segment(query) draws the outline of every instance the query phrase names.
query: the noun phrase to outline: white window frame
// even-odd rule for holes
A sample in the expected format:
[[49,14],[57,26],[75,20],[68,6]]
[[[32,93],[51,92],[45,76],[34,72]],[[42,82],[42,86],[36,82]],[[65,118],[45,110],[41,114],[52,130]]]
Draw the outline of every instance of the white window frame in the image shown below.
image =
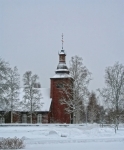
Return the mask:
[[0,123],[5,123],[5,118],[4,117],[0,117]]
[[22,117],[22,123],[27,123],[27,114],[23,114]]
[[38,114],[37,117],[37,123],[42,123],[42,114]]

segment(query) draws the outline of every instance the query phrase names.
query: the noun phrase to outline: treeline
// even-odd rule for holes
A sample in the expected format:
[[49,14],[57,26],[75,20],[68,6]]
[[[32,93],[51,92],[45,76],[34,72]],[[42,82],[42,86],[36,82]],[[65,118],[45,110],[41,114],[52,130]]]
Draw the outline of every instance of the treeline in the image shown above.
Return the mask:
[[[83,59],[81,57],[75,56],[71,58],[69,67],[70,75],[72,76],[71,83],[73,82],[73,84],[71,84],[63,83],[63,88],[59,91],[62,93],[66,93],[66,98],[65,96],[61,97],[60,102],[62,104],[66,104],[66,109],[65,109],[67,113],[71,114],[73,122],[74,123],[80,123],[84,122],[89,123],[114,124],[118,129],[118,124],[124,122],[124,65],[123,65],[118,62],[117,62],[112,66],[106,67],[105,72],[105,87],[102,88],[104,89],[99,89],[98,88],[96,92],[89,92],[88,86],[91,80],[91,73],[83,63]],[[95,94],[99,92],[98,96]]]
[[11,68],[8,62],[6,62],[0,58],[0,110],[2,113],[1,115],[0,113],[0,117],[4,118],[4,116],[7,112],[11,112],[11,124],[13,121],[13,113],[14,113],[19,110],[28,111],[30,115],[31,124],[32,122],[32,115],[42,104],[40,103],[41,95],[40,91],[35,87],[40,87],[40,84],[38,80],[39,79],[38,75],[34,74],[34,76],[31,71],[28,71],[24,73],[23,78],[23,89],[22,89],[24,94],[20,102],[19,95],[23,93],[20,92],[20,75],[19,75],[17,67]]
[[[69,84],[64,82],[61,85],[60,91],[62,95],[60,101],[61,105],[66,105],[65,112],[71,115],[71,123],[80,123],[84,122],[89,123],[112,124],[115,124],[115,127],[118,128],[118,124],[124,122],[124,65],[117,62],[112,66],[106,67],[105,72],[105,85],[102,89],[98,89],[94,92],[89,92],[88,86],[91,80],[91,73],[83,63],[83,58],[75,56],[70,59],[69,68],[70,74],[72,78]],[[27,71],[23,76],[23,88],[24,96],[20,106],[19,98],[20,84],[20,76],[17,67],[11,68],[9,64],[0,58],[0,110],[11,111],[11,115],[14,113],[14,110],[21,106],[24,106],[30,112],[31,118],[36,109],[41,106],[40,102],[41,94],[39,90],[34,87],[40,87],[39,78],[36,74],[33,75],[31,71]],[[13,119],[11,116],[11,121],[11,123]],[[97,97],[96,93],[99,93]],[[31,121],[32,123],[32,118]]]

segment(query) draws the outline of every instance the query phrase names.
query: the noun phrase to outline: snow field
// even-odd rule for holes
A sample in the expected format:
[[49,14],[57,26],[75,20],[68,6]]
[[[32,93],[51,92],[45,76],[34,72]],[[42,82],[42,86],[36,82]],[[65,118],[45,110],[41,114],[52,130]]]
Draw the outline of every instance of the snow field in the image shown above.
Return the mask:
[[[89,124],[87,125],[82,125],[84,126],[77,125],[63,126],[65,125],[58,126],[60,125],[51,125],[27,126],[0,126],[0,137],[5,137],[3,138],[11,137],[15,137],[22,138],[22,136],[24,140],[26,145],[26,149],[40,149],[44,147],[44,150],[47,148],[47,150],[52,146],[53,147],[54,145],[55,149],[53,150],[56,150],[57,147],[63,147],[64,150],[65,148],[65,146],[71,149],[75,147],[75,149],[84,146],[84,147],[89,145],[89,148],[93,147],[90,145],[94,145],[94,147],[99,143],[98,145],[105,145],[101,147],[103,147],[103,149],[108,142],[111,148],[115,142],[116,147],[115,145],[112,150],[114,150],[115,147],[116,149],[117,144],[119,145],[119,149],[116,150],[121,150],[121,145],[123,145],[123,150],[124,150],[124,127],[120,127],[116,134],[115,133],[113,128],[107,127],[102,128],[98,126],[100,125],[95,124],[91,125]],[[85,149],[88,150],[90,149]]]

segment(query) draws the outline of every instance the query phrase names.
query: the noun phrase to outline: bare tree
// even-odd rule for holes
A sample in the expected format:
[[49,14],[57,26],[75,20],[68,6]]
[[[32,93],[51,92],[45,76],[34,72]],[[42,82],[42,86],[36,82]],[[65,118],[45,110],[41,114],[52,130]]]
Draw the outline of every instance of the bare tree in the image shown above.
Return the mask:
[[36,75],[32,75],[32,72],[31,71],[27,71],[23,76],[24,88],[24,93],[25,93],[24,97],[24,101],[23,103],[27,110],[28,112],[29,110],[30,116],[30,121],[32,124],[32,114],[42,106],[42,103],[40,102],[41,96],[40,90],[37,88],[35,88],[36,84],[40,84],[38,82],[39,77]]
[[61,91],[62,95],[63,95],[60,101],[61,103],[66,105],[66,109],[65,109],[67,113],[71,114],[74,123],[81,122],[82,118],[81,119],[82,114],[82,111],[84,111],[84,103],[89,93],[88,90],[88,85],[90,80],[91,80],[90,76],[91,74],[86,67],[86,66],[83,65],[82,61],[83,61],[81,57],[75,56],[71,58],[70,63],[70,69],[69,67],[70,74],[72,78],[70,78],[70,81],[64,83],[63,86],[60,91]]
[[107,67],[105,71],[105,79],[106,87],[101,90],[101,91],[99,90],[100,93],[105,102],[106,106],[107,107],[112,110],[113,113],[112,114],[113,123],[115,124],[115,133],[117,128],[118,130],[119,119],[122,114],[121,112],[124,108],[124,65],[120,64],[118,63],[120,62],[116,62],[114,65],[114,66]]
[[9,68],[8,73],[6,85],[7,85],[8,89],[6,93],[6,100],[7,104],[6,111],[10,111],[11,113],[11,123],[13,123],[13,114],[17,109],[19,106],[19,97],[20,81],[20,75],[19,75],[17,67],[14,67],[14,69]]

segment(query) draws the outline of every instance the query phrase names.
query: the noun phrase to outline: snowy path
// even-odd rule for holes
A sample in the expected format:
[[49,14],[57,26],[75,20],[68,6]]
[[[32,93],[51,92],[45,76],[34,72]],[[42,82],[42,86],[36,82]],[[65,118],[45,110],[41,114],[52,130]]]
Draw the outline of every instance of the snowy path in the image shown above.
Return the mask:
[[66,139],[62,140],[58,139],[60,140],[55,139],[57,140],[48,140],[38,139],[34,139],[26,140],[26,144],[48,144],[46,143],[53,144],[57,143],[55,144],[60,143],[85,143],[89,142],[87,143],[92,142],[124,142],[124,138],[101,138],[99,139],[77,139],[73,140],[75,139],[70,140]]
[[124,142],[97,142],[97,143],[92,142],[90,143],[75,143],[71,144],[73,143],[57,144],[52,144],[52,145],[48,143],[49,144],[37,144],[27,145],[26,149],[29,150],[52,150],[50,149],[55,150],[124,150]]

